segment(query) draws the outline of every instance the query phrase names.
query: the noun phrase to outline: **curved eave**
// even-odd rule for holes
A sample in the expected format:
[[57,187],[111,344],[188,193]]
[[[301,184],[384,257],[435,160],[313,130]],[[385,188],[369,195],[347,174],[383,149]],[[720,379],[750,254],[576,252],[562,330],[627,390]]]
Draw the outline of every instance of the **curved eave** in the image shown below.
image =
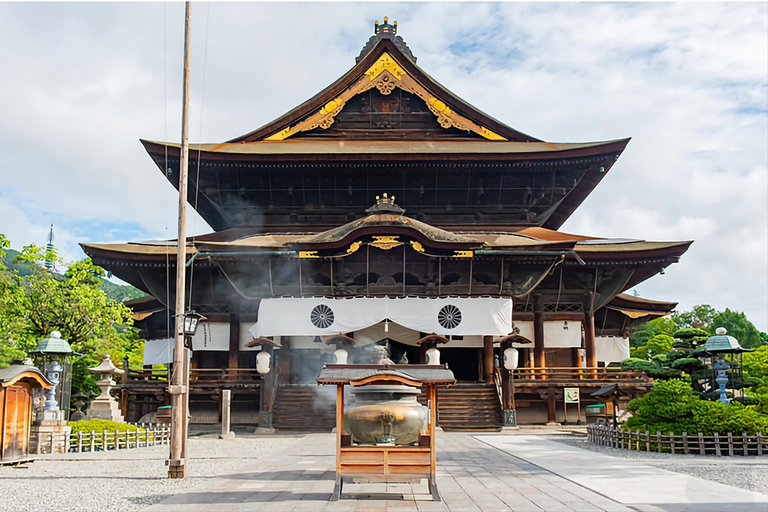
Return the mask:
[[368,54],[339,79],[311,98],[277,119],[251,132],[228,141],[234,143],[251,142],[261,140],[299,121],[338,96],[357,80],[386,52],[414,79],[435,96],[477,123],[508,139],[525,142],[540,140],[516,130],[482,112],[454,94],[433,79],[407,57],[389,39],[381,39]]
[[667,242],[643,241],[635,241],[623,243],[611,243],[590,245],[576,244],[575,249],[579,256],[587,262],[596,262],[617,259],[615,258],[628,259],[678,258],[688,250],[693,241]]
[[51,389],[54,385],[46,379],[36,368],[22,367],[27,369],[21,369],[16,371],[14,367],[5,368],[5,375],[0,377],[0,387],[9,387],[21,381],[33,383],[44,389]]
[[[530,142],[436,141],[341,141],[308,139],[288,141],[262,141],[236,144],[228,143],[198,143],[189,145],[190,161],[200,158],[212,161],[266,161],[305,160],[309,158],[320,160],[363,160],[384,156],[389,159],[452,160],[504,159],[517,161],[552,160],[601,156],[621,153],[626,147],[631,138],[574,143]],[[148,153],[157,161],[166,157],[179,158],[181,144],[140,139]]]
[[664,315],[672,313],[676,307],[678,303],[674,302],[660,301],[643,298],[625,294],[619,294],[610,301],[605,307],[611,309],[618,311],[628,311],[636,313],[646,312],[650,315]]

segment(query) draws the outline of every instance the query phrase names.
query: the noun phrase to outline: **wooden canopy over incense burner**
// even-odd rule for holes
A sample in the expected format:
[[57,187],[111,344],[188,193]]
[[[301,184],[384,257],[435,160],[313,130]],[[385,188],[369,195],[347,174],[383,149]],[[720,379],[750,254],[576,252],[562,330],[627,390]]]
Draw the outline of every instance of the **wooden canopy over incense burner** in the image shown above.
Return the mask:
[[[451,385],[456,382],[452,372],[444,365],[346,365],[326,364],[321,371],[317,380],[320,385],[337,385],[336,424],[336,479],[331,501],[336,501],[340,499],[344,481],[384,482],[389,483],[407,483],[427,479],[433,501],[441,501],[436,482],[436,386],[440,384]],[[348,384],[353,386],[397,384],[416,387],[426,386],[429,410],[428,430],[420,432],[418,445],[401,446],[391,445],[354,445],[351,435],[344,433],[344,387]]]

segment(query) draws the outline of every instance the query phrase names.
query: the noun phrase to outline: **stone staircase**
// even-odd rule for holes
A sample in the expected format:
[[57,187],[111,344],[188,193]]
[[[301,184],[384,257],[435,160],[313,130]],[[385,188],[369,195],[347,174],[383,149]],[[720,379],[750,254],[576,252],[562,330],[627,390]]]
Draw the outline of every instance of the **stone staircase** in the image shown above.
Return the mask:
[[503,425],[501,407],[496,389],[495,384],[473,383],[460,383],[450,387],[438,387],[438,425],[446,431],[500,431]]
[[335,410],[336,390],[335,386],[299,385],[280,385],[277,390],[273,411],[273,426],[276,430],[298,432],[330,432],[335,426]]

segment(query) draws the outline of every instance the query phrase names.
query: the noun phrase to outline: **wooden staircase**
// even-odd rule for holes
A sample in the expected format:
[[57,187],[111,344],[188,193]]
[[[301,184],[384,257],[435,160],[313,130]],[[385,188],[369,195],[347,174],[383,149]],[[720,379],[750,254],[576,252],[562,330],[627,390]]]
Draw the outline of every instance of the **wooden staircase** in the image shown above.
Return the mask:
[[446,431],[500,431],[503,425],[501,407],[496,389],[495,384],[473,383],[460,383],[450,387],[439,386],[438,391],[438,425]]
[[277,390],[273,410],[273,426],[276,430],[298,432],[330,432],[335,426],[335,407],[336,391],[335,386],[322,387],[315,385],[280,385]]

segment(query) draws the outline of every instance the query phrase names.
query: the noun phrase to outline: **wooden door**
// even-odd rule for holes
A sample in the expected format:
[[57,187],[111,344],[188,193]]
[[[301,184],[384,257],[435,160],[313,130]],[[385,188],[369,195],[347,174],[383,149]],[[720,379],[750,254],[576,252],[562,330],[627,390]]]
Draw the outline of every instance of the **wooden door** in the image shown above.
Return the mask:
[[2,457],[4,461],[20,459],[27,455],[28,448],[30,409],[31,402],[30,397],[30,391],[26,387],[14,386],[5,389],[6,396],[5,405],[5,419],[4,428],[3,451]]

